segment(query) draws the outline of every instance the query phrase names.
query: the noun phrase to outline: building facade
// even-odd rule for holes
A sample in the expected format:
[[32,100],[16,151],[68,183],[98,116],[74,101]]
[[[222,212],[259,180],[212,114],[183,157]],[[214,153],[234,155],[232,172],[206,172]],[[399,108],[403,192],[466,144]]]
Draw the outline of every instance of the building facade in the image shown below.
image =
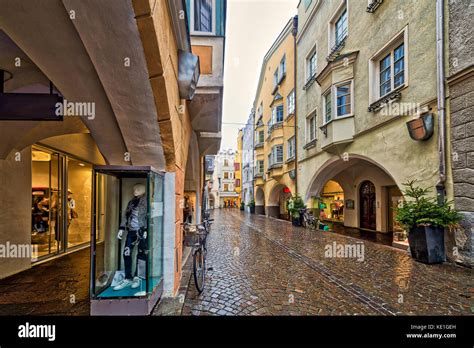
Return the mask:
[[[374,1],[368,2],[343,0],[329,1],[300,1],[298,9],[299,27],[297,38],[297,53],[298,157],[298,192],[323,220],[361,229],[385,233],[400,232],[401,228],[394,220],[394,209],[403,198],[401,191],[405,182],[416,179],[419,186],[432,188],[432,194],[436,194],[435,187],[452,198],[452,191],[440,174],[437,125],[439,121],[437,106],[436,1],[406,2]],[[423,136],[408,133],[407,121],[422,122]]]
[[215,157],[214,162],[214,170],[212,188],[210,195],[210,200],[214,202],[214,209],[219,208],[237,207],[238,195],[235,189],[235,158],[236,150],[225,149],[220,151]]
[[237,150],[235,154],[234,169],[235,167],[235,190],[238,195],[237,205],[240,207],[240,203],[242,202],[242,163],[243,141],[243,129],[239,129],[237,139]]
[[448,27],[449,32],[448,55],[447,83],[449,92],[448,107],[450,114],[449,118],[451,127],[450,139],[447,143],[451,149],[452,155],[447,158],[451,160],[451,167],[454,186],[454,207],[463,214],[462,229],[455,231],[454,237],[451,233],[451,247],[447,251],[452,260],[470,266],[474,266],[474,133],[474,42],[469,39],[472,35],[471,25],[474,7],[467,2],[451,2],[445,16],[449,18]]
[[263,62],[253,107],[255,111],[254,125],[255,137],[254,148],[255,152],[254,159],[254,186],[256,209],[256,214],[265,214],[272,217],[288,219],[286,204],[287,199],[295,194],[295,77],[294,70],[295,46],[293,30],[296,21],[292,18],[288,22],[265,56]]
[[249,204],[254,200],[254,178],[253,174],[254,166],[254,116],[253,111],[249,116],[245,126],[242,131],[242,200],[245,205],[245,211],[249,212],[250,210]]
[[[129,2],[105,2],[90,4],[79,1],[55,2],[31,1],[28,5],[2,0],[0,36],[0,67],[6,80],[1,91],[3,97],[10,93],[53,94],[83,107],[57,121],[43,121],[36,117],[26,121],[0,121],[1,144],[0,175],[2,182],[2,207],[9,206],[13,213],[5,215],[0,224],[0,243],[36,245],[37,253],[33,258],[9,258],[2,262],[0,277],[5,277],[29,268],[42,261],[89,247],[91,231],[92,165],[151,166],[164,175],[165,208],[162,213],[163,225],[163,260],[164,296],[173,296],[177,291],[181,275],[182,240],[181,225],[185,187],[196,194],[196,211],[200,208],[203,155],[216,153],[220,145],[220,131],[221,113],[213,112],[212,123],[203,121],[198,109],[192,107],[200,72],[189,35],[189,23],[180,19],[180,14],[189,12],[184,1],[159,1],[152,7],[149,1],[136,0]],[[225,16],[225,1],[220,1],[220,11],[212,10],[214,21],[219,13],[221,23],[220,40],[224,38]],[[217,77],[213,83],[204,82],[213,74],[205,74],[202,88],[214,88],[222,98],[222,81]],[[223,45],[222,50],[214,49],[212,60],[223,66]],[[91,111],[86,114],[76,113],[81,110]],[[112,31],[109,26],[122,26]],[[31,24],[18,26],[19,22]]]

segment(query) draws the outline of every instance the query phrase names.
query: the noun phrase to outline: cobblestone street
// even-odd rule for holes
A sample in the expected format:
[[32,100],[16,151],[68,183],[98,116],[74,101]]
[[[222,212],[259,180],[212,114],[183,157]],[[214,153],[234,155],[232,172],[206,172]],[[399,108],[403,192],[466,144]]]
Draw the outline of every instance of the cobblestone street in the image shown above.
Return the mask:
[[[413,261],[406,252],[387,246],[359,240],[330,232],[312,231],[293,226],[288,222],[247,214],[236,209],[214,210],[215,220],[208,241],[208,248],[206,288],[200,296],[197,292],[191,278],[182,313],[184,315],[473,315],[473,270],[450,264],[426,265]],[[357,258],[325,257],[325,245],[340,244],[359,244],[364,247],[364,260],[359,262]]]

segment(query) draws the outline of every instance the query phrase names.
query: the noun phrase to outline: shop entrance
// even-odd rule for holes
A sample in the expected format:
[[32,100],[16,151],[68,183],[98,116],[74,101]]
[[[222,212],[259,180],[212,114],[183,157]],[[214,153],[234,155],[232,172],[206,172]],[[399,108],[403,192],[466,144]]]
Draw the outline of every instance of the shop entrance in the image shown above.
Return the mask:
[[329,180],[323,188],[320,199],[319,206],[320,209],[319,214],[321,220],[324,221],[340,222],[344,222],[344,192],[342,187],[337,181],[333,180]]
[[376,230],[376,192],[374,184],[370,181],[364,181],[361,185],[359,190],[360,214],[360,227],[365,229]]
[[92,166],[90,164],[62,153],[34,145],[32,149],[32,205],[31,234],[32,245],[36,246],[36,255],[33,255],[34,260],[41,260],[87,244],[90,240]]

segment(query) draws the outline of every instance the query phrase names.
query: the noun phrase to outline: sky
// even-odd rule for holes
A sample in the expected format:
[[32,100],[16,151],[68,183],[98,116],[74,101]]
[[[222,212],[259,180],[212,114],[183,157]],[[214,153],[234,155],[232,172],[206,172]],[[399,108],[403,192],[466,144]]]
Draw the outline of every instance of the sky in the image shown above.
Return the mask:
[[236,150],[238,129],[243,127],[250,113],[254,99],[263,58],[290,18],[297,14],[297,5],[299,0],[227,0],[227,17],[224,74],[224,93],[221,149],[231,148]]

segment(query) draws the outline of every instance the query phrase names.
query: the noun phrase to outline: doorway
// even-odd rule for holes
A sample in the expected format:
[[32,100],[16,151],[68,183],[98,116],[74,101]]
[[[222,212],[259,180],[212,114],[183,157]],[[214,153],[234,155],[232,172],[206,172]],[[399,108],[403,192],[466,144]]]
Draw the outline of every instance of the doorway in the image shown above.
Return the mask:
[[376,190],[374,184],[370,181],[364,181],[361,185],[359,191],[360,213],[360,228],[372,230],[376,230]]
[[90,239],[92,165],[76,158],[44,147],[35,145],[32,149],[32,205],[31,238],[35,253],[32,260],[42,260],[65,252],[74,248],[83,246],[89,243]]

